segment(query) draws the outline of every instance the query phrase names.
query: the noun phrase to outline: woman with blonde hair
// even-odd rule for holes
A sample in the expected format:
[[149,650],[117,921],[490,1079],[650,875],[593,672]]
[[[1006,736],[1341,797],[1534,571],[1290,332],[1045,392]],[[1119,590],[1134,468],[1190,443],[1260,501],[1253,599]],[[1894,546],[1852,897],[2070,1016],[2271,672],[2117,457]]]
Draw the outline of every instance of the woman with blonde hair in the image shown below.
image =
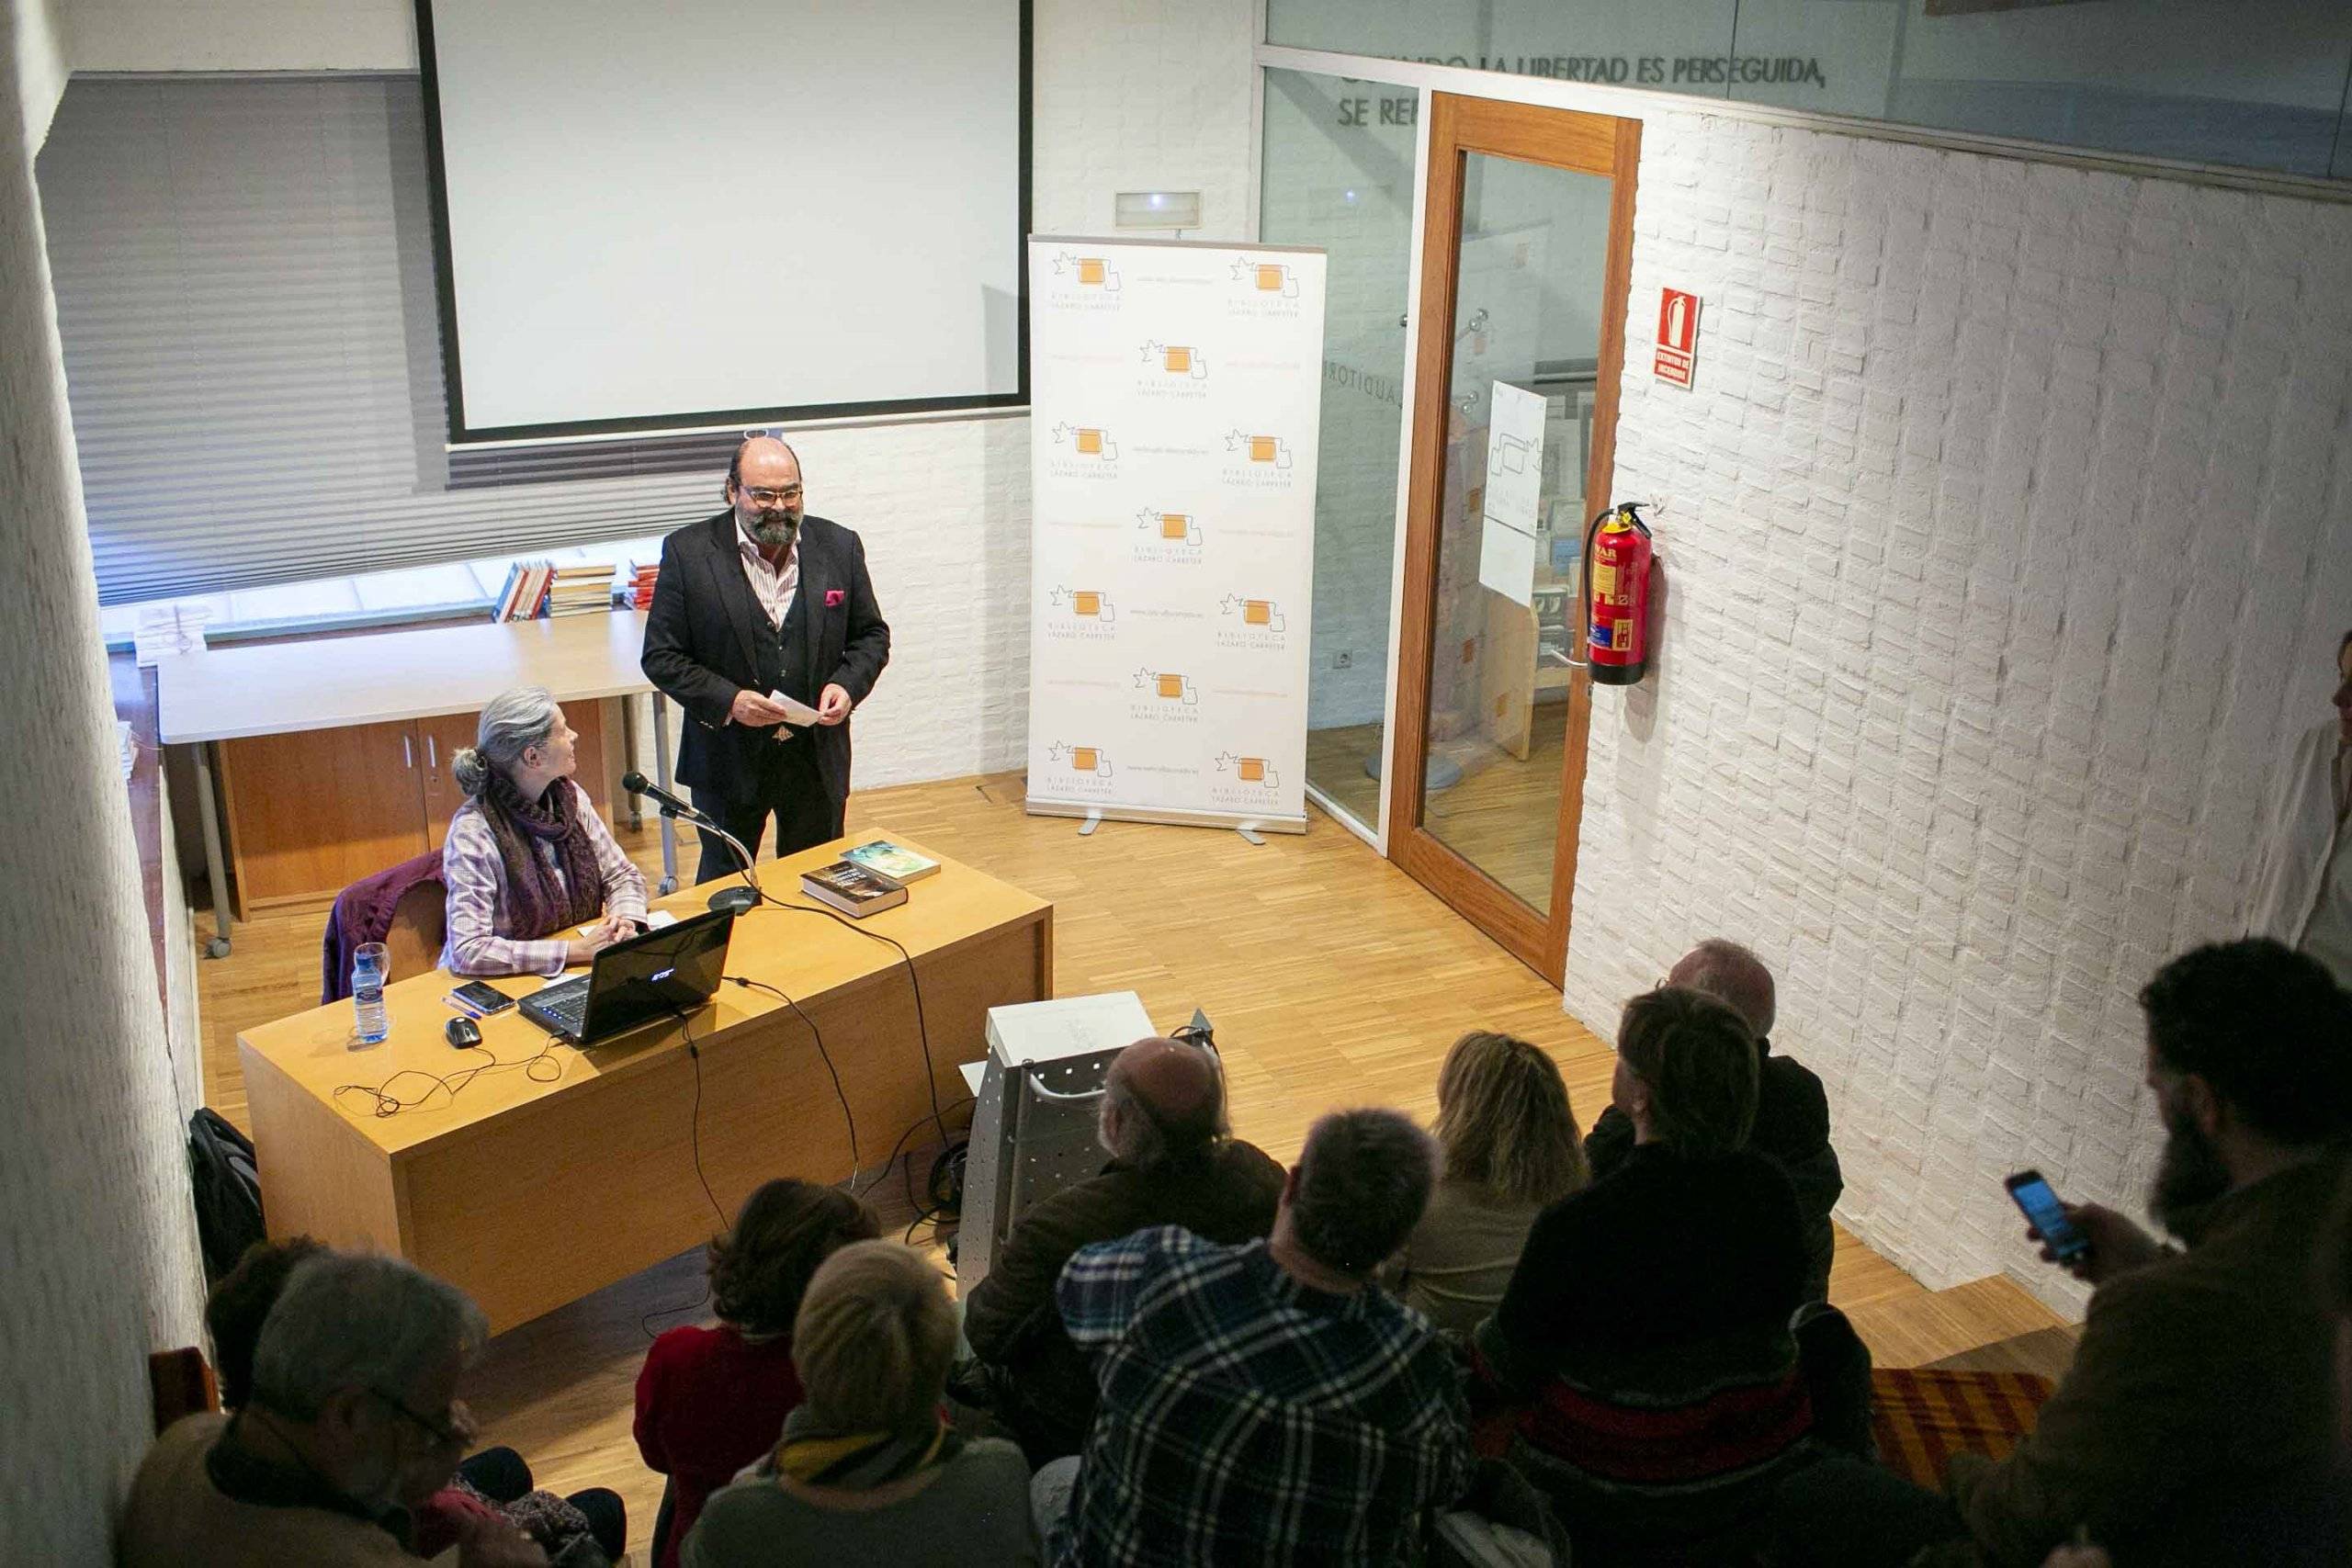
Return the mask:
[[1029,1568],[1040,1560],[1030,1516],[1028,1467],[1017,1446],[999,1438],[964,1439],[947,1424],[944,1389],[956,1343],[957,1321],[940,1273],[921,1256],[895,1240],[855,1241],[836,1251],[819,1268],[799,1307],[791,1339],[805,1399],[786,1419],[781,1440],[767,1459],[711,1497],[683,1547],[684,1568],[780,1568],[801,1563],[876,1563],[896,1568]]
[[586,792],[574,780],[576,735],[546,688],[526,686],[502,694],[482,709],[476,743],[452,757],[452,775],[469,797],[450,822],[443,851],[448,934],[443,966],[460,976],[559,975],[569,965],[588,964],[600,949],[640,931],[647,906],[645,877],[618,845]]
[[1535,1217],[1545,1206],[1587,1185],[1589,1170],[1565,1081],[1549,1055],[1528,1042],[1502,1033],[1476,1030],[1459,1038],[1440,1068],[1435,1131],[1442,1158],[1442,1175],[1419,1225],[1391,1267],[1390,1281],[1405,1301],[1442,1329],[1466,1334],[1499,1303]]

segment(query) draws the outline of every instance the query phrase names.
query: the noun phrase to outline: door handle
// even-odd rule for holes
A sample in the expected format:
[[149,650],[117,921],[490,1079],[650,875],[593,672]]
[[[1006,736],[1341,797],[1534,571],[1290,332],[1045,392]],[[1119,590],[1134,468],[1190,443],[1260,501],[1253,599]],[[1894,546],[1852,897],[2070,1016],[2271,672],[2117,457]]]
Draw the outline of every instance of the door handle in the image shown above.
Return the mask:
[[428,772],[438,773],[436,739],[428,733],[427,739],[428,762]]
[[402,739],[404,760],[404,766],[413,771],[413,736],[404,733]]

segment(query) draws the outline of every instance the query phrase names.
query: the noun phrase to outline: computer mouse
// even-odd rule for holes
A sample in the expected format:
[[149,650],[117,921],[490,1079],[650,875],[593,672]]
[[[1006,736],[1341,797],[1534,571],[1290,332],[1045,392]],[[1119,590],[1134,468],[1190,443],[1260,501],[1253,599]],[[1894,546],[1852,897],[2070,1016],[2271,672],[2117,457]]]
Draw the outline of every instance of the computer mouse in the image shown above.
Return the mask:
[[478,1024],[472,1018],[461,1015],[449,1019],[445,1026],[445,1037],[452,1047],[460,1049],[480,1046],[482,1036]]

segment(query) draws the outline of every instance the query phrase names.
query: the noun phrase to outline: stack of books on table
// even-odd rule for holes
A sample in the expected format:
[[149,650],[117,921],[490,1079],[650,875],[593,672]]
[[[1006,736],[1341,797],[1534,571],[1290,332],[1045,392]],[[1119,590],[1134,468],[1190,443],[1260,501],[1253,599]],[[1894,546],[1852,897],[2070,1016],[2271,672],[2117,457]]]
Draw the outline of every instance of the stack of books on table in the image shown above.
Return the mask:
[[503,622],[537,618],[546,604],[555,573],[552,563],[541,561],[514,563],[492,613],[492,621]]
[[548,614],[552,617],[610,611],[613,607],[614,568],[608,563],[582,563],[556,568],[548,603]]
[[647,610],[650,607],[659,570],[658,561],[642,563],[632,561],[627,565],[624,590],[632,607],[639,610]]

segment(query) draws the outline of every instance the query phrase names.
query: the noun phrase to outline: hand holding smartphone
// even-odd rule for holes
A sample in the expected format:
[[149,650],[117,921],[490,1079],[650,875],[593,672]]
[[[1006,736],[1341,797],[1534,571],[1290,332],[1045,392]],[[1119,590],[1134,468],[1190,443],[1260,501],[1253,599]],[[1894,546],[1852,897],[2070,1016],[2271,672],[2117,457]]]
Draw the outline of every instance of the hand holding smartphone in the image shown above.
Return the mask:
[[2029,1168],[2006,1178],[2004,1187],[2061,1266],[2071,1266],[2087,1258],[2091,1243],[2071,1221],[2053,1190],[2038,1170]]

